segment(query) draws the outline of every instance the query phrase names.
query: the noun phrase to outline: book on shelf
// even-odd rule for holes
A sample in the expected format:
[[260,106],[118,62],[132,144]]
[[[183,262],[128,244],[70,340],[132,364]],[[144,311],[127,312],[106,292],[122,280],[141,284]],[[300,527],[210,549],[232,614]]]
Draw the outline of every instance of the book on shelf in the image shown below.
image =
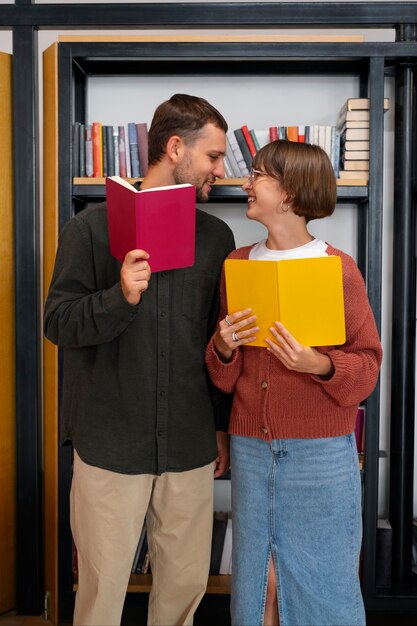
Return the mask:
[[287,138],[289,141],[298,142],[298,126],[292,125],[291,125],[287,127]]
[[269,134],[270,142],[274,141],[278,139],[278,127],[276,126],[273,126],[269,127]]
[[230,513],[228,515],[223,547],[220,564],[219,570],[219,574],[223,575],[227,575],[231,573],[232,546],[232,517]]
[[131,169],[131,176],[135,178],[140,177],[140,172],[139,149],[137,139],[136,124],[133,122],[128,122],[128,138],[130,159]]
[[303,143],[305,143],[306,142],[305,125],[299,125],[298,128],[298,142]]
[[93,165],[93,150],[92,133],[92,129],[91,124],[87,124],[89,125],[85,125],[85,152],[86,174],[87,177],[92,177],[94,172]]
[[85,124],[80,122],[79,127],[79,177],[86,177],[86,157],[85,134]]
[[234,173],[231,166],[227,156],[227,154],[226,154],[223,161],[224,167],[225,178],[234,178]]
[[[324,256],[319,257],[270,261],[227,259],[225,263],[225,274],[228,314],[248,308],[252,308],[252,314],[257,316],[256,324],[259,328],[255,340],[248,345],[252,346],[267,347],[265,337],[273,338],[269,330],[279,320],[301,344],[308,346],[337,345],[345,343],[345,329],[342,266],[340,256]],[[246,288],[251,285],[250,291]]]
[[256,155],[257,149],[253,141],[251,134],[247,125],[242,125],[241,128],[244,137],[249,150],[250,154],[252,158]]
[[126,152],[125,129],[124,125],[119,125],[118,128],[119,153],[119,168],[121,177],[126,178],[127,176]]
[[369,151],[370,145],[370,144],[369,140],[348,140],[346,141],[342,141],[342,146],[343,150],[348,151],[358,151],[362,150]]
[[102,126],[101,122],[92,122],[92,131],[93,153],[93,177],[103,177],[103,165],[102,142]]
[[369,171],[361,170],[347,170],[339,169],[338,175],[339,179],[346,180],[359,179],[365,183],[367,183],[369,179]]
[[235,136],[248,171],[248,173],[252,166],[252,156],[245,138],[242,128],[238,128],[233,131]]
[[[105,148],[105,152],[107,163],[107,176],[113,176],[116,174],[115,169],[115,153],[114,148],[113,129],[113,125],[107,125],[103,128],[105,128],[106,141]],[[103,174],[105,177],[106,175],[104,172]]]
[[369,115],[367,120],[352,120],[346,119],[344,124],[343,126],[339,128],[340,132],[342,133],[347,129],[369,129]]
[[228,514],[225,512],[214,512],[211,552],[209,575],[218,575],[220,571],[220,567],[228,518]]
[[240,176],[245,176],[249,174],[249,170],[247,166],[242,152],[234,131],[229,129],[226,134],[227,140],[235,156],[240,172]]
[[269,129],[251,129],[250,133],[251,133],[253,139],[256,147],[259,150],[270,142],[270,136]]
[[148,130],[146,122],[136,123],[136,129],[138,146],[139,156],[140,170],[140,174],[142,177],[146,175],[148,170]]
[[[242,175],[235,153],[232,148],[231,144],[228,137],[226,139],[226,157],[231,168],[233,172],[233,177],[240,178]],[[241,158],[243,162],[243,157],[241,157]]]
[[102,132],[101,150],[102,154],[102,174],[105,178],[108,174],[108,160],[107,139],[108,135],[107,134],[107,126],[103,124],[101,128]]
[[356,128],[344,127],[346,128],[340,132],[344,140],[369,140],[369,126],[365,128]]
[[194,265],[195,243],[196,196],[195,186],[187,184],[161,187],[144,190],[139,190],[122,178],[114,176],[106,178],[106,195],[110,244],[110,253],[122,263],[128,251],[135,249],[144,249],[150,256],[148,261],[153,272],[178,268],[188,267]]
[[113,142],[114,164],[114,174],[118,176],[120,176],[120,169],[119,138],[119,130],[118,126],[114,126],[113,129]]
[[[352,97],[347,99],[340,109],[340,113],[357,110],[370,110],[370,98],[356,98]],[[384,97],[383,103],[384,111],[388,110],[389,106],[389,99]]]
[[343,151],[342,154],[342,161],[350,160],[351,161],[368,161],[369,163],[369,150],[349,150],[347,151]]
[[344,169],[347,170],[361,170],[365,172],[363,173],[369,173],[369,160],[359,160],[351,161],[347,160],[344,164]]
[[127,171],[126,177],[131,179],[132,175],[131,164],[130,150],[129,141],[129,137],[128,124],[127,124],[125,125],[124,126],[125,146],[126,168],[126,173]]

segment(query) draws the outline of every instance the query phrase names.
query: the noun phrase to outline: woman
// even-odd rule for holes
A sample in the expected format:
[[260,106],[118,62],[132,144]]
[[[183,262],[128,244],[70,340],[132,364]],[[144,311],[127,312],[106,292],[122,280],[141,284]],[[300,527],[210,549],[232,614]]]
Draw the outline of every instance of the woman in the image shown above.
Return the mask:
[[263,223],[269,232],[265,241],[233,251],[228,258],[265,260],[338,255],[342,259],[345,310],[346,342],[343,346],[304,347],[278,321],[271,329],[264,348],[249,346],[257,332],[255,311],[248,309],[227,314],[224,280],[221,287],[221,309],[218,327],[207,348],[208,370],[215,385],[234,396],[230,427],[231,445],[233,532],[232,623],[237,626],[280,623],[284,626],[364,625],[365,616],[358,575],[361,540],[361,486],[354,432],[357,407],[375,388],[382,357],[381,345],[361,274],[351,256],[310,235],[307,225],[310,220],[332,215],[336,201],[336,185],[332,166],[325,152],[317,146],[278,140],[267,145],[255,155],[252,173],[243,188],[248,194],[247,218]]

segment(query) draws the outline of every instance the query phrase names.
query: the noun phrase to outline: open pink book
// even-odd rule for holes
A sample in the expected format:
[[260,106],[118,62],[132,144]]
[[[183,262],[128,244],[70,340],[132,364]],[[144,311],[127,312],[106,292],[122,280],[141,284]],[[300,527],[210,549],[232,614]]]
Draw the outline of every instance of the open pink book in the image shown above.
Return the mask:
[[191,266],[194,264],[195,245],[196,195],[195,187],[189,184],[175,185],[142,190],[138,190],[124,179],[118,176],[106,177],[106,195],[110,244],[111,254],[123,263],[126,253],[134,249],[142,249],[150,254],[149,263],[153,272]]

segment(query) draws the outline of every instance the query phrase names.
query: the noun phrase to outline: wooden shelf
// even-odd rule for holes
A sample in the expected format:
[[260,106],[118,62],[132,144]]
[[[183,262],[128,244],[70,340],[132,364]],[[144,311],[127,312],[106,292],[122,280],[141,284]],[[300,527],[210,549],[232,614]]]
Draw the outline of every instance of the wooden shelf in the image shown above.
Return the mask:
[[[230,594],[231,584],[231,575],[216,575],[214,576],[209,576],[206,593],[211,594]],[[128,592],[137,593],[147,593],[150,591],[152,582],[152,574],[131,574],[129,584],[127,590]],[[78,589],[78,585],[75,580],[73,587],[74,592]]]
[[[87,186],[92,185],[105,185],[105,177],[75,177],[73,180],[73,185],[83,185]],[[246,183],[246,178],[226,178],[217,180],[214,184],[214,186],[241,186]],[[339,186],[368,186],[368,179],[337,179],[336,183]],[[140,178],[127,178],[126,180],[132,184],[143,179]]]

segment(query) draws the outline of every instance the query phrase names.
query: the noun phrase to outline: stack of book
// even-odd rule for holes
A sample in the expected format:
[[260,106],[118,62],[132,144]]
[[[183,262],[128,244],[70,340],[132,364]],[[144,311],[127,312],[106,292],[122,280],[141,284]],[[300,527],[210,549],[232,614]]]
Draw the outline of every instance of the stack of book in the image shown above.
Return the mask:
[[[340,179],[360,179],[366,183],[369,179],[369,134],[370,102],[370,98],[348,98],[340,110],[336,128],[340,132],[341,144],[341,160],[339,174]],[[389,106],[388,98],[384,98],[384,111],[388,110]]]

